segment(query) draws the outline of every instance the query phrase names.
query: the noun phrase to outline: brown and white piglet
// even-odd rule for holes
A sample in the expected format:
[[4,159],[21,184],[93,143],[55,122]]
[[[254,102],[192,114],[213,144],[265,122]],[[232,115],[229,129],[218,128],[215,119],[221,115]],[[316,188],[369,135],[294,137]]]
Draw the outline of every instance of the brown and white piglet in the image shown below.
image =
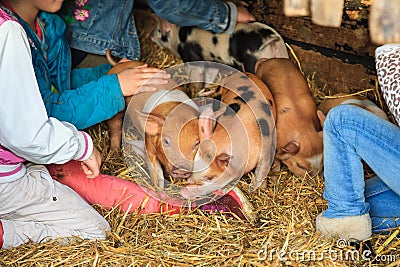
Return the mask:
[[159,90],[155,92],[145,92],[133,96],[127,111],[129,117],[135,127],[139,132],[145,142],[145,148],[149,162],[154,162],[154,158],[158,160],[162,167],[164,175],[169,175],[176,179],[186,179],[191,175],[193,167],[193,160],[197,151],[200,142],[199,137],[199,129],[198,118],[200,114],[196,104],[183,92],[179,90]]
[[343,93],[340,93],[333,95],[326,99],[322,101],[318,107],[318,110],[322,111],[326,116],[330,110],[334,107],[341,104],[349,104],[357,106],[365,109],[371,112],[385,120],[389,120],[385,112],[369,99],[366,97],[358,95],[347,95]]
[[[256,63],[256,74],[270,89],[276,104],[277,113],[276,126],[277,134],[276,159],[281,160],[296,176],[303,176],[306,172],[313,174],[322,167],[323,151],[323,134],[321,125],[324,115],[319,111],[317,115],[317,108],[312,96],[309,86],[305,78],[299,69],[293,62],[288,59],[262,59]],[[279,161],[276,160],[275,172],[280,169]]]
[[[174,178],[179,179],[184,179],[189,177],[191,173],[193,165],[193,160],[199,144],[198,125],[199,112],[197,106],[184,92],[177,90],[160,90],[161,87],[176,88],[177,84],[171,79],[167,85],[158,86],[159,90],[155,92],[146,92],[127,97],[125,99],[127,109],[126,112],[138,130],[144,133],[145,149],[151,163],[155,157],[163,168],[164,175],[170,175]],[[121,146],[122,134],[122,128],[125,111],[117,113],[113,118],[107,120],[107,124],[110,130],[110,150],[119,150]],[[128,68],[133,68],[144,64],[140,62],[128,61],[117,63],[112,58],[109,49],[106,56],[113,66],[108,73],[113,73],[117,74]]]
[[[188,185],[181,192],[184,197],[191,198],[207,195],[215,191],[220,190],[241,178],[245,174],[255,169],[255,177],[251,185],[252,190],[261,185],[266,178],[273,160],[275,151],[275,128],[274,119],[276,115],[274,101],[268,88],[254,75],[247,72],[247,76],[239,72],[235,77],[230,77],[230,82],[225,84],[226,88],[221,86],[215,91],[220,94],[220,106],[215,113],[211,110],[203,113],[199,120],[201,145],[195,159],[193,175],[188,179]],[[251,84],[257,86],[249,86],[249,80]]]

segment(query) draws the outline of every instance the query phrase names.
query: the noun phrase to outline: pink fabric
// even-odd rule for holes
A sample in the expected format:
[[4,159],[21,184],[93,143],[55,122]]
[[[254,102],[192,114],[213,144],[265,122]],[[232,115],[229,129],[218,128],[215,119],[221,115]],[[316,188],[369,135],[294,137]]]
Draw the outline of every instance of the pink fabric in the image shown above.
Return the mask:
[[[152,213],[166,212],[169,214],[175,214],[180,213],[181,206],[172,206],[155,199],[147,195],[136,183],[112,176],[102,174],[95,178],[90,179],[86,177],[81,168],[80,162],[76,161],[71,161],[61,165],[52,164],[46,166],[52,177],[63,184],[67,185],[80,195],[82,198],[90,204],[99,204],[107,208],[118,206],[121,211],[137,212],[141,214]],[[132,205],[130,209],[128,207]]]
[[11,16],[2,9],[0,7],[0,26],[5,22],[9,20],[14,20]]
[[3,242],[3,236],[4,232],[3,231],[2,223],[0,220],[0,248],[2,248]]
[[0,165],[13,165],[24,162],[26,160],[22,158],[17,156],[13,153],[6,149],[0,145]]

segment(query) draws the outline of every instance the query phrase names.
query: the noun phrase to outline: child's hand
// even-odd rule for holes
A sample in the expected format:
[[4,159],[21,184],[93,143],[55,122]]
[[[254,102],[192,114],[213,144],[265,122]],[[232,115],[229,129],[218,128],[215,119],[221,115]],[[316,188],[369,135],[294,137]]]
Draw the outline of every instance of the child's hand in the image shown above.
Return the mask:
[[100,152],[94,146],[92,154],[89,159],[86,160],[81,162],[81,167],[84,173],[86,174],[88,178],[93,178],[97,177],[100,173],[100,168],[102,159],[101,156]]
[[247,22],[254,21],[256,20],[254,16],[244,7],[242,6],[238,6],[237,8],[238,12],[237,21],[238,23],[243,22]]
[[137,67],[124,70],[118,74],[118,78],[122,92],[124,96],[129,96],[144,92],[154,91],[158,89],[154,86],[156,85],[167,84],[170,78],[170,74],[168,74],[164,71],[156,68],[149,68],[146,63],[144,65]]
[[119,60],[118,63],[121,63],[130,61],[132,61],[126,58],[123,58]]

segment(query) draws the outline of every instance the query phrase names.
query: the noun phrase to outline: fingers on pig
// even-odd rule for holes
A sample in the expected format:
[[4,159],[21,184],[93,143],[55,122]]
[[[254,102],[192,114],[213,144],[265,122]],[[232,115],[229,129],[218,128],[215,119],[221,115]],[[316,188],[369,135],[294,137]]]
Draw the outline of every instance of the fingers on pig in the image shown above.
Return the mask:
[[[147,68],[144,67],[140,68],[130,68],[123,71],[118,74],[118,78],[121,88],[122,92],[124,96],[130,96],[141,92],[150,91],[154,91],[157,89],[156,85],[162,85],[167,84],[170,78],[170,74],[155,68]],[[143,86],[145,88],[139,88]]]
[[117,74],[123,96],[131,96],[140,92],[155,91],[157,85],[167,84],[170,78],[170,74],[168,74],[163,70],[156,68],[148,67],[148,65],[141,62],[135,61],[125,60],[118,62],[111,56],[111,50],[107,49],[106,56],[109,62],[113,67],[109,70],[107,74]]

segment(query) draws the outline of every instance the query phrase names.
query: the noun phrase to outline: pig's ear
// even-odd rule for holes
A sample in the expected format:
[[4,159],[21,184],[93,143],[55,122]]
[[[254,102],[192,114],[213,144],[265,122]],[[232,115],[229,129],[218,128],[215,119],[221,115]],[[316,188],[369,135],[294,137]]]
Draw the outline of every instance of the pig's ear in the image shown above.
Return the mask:
[[175,27],[176,27],[176,25],[171,23],[166,20],[162,18],[159,18],[160,26],[161,24],[160,31],[161,29],[161,34],[164,36],[168,33]]
[[148,15],[150,18],[158,21],[159,17],[154,13],[148,13]]
[[283,154],[287,154],[294,155],[298,153],[300,149],[299,144],[293,141],[289,143],[285,146],[285,147],[281,149],[280,153],[283,155]]
[[217,121],[218,119],[218,118],[224,114],[228,107],[229,106],[225,105],[219,109],[215,112],[215,117]]
[[211,137],[216,123],[215,116],[213,110],[209,107],[204,110],[201,114],[199,118],[199,134],[200,140],[203,140]]
[[320,122],[321,128],[323,128],[325,119],[326,119],[326,115],[320,110],[317,110],[317,116]]
[[136,116],[140,124],[140,125],[145,132],[150,135],[156,135],[161,133],[161,130],[163,125],[165,121],[166,120],[162,118],[154,115],[135,110]]
[[225,169],[227,168],[229,164],[232,157],[231,155],[224,153],[221,154],[216,157],[216,162],[220,168]]

